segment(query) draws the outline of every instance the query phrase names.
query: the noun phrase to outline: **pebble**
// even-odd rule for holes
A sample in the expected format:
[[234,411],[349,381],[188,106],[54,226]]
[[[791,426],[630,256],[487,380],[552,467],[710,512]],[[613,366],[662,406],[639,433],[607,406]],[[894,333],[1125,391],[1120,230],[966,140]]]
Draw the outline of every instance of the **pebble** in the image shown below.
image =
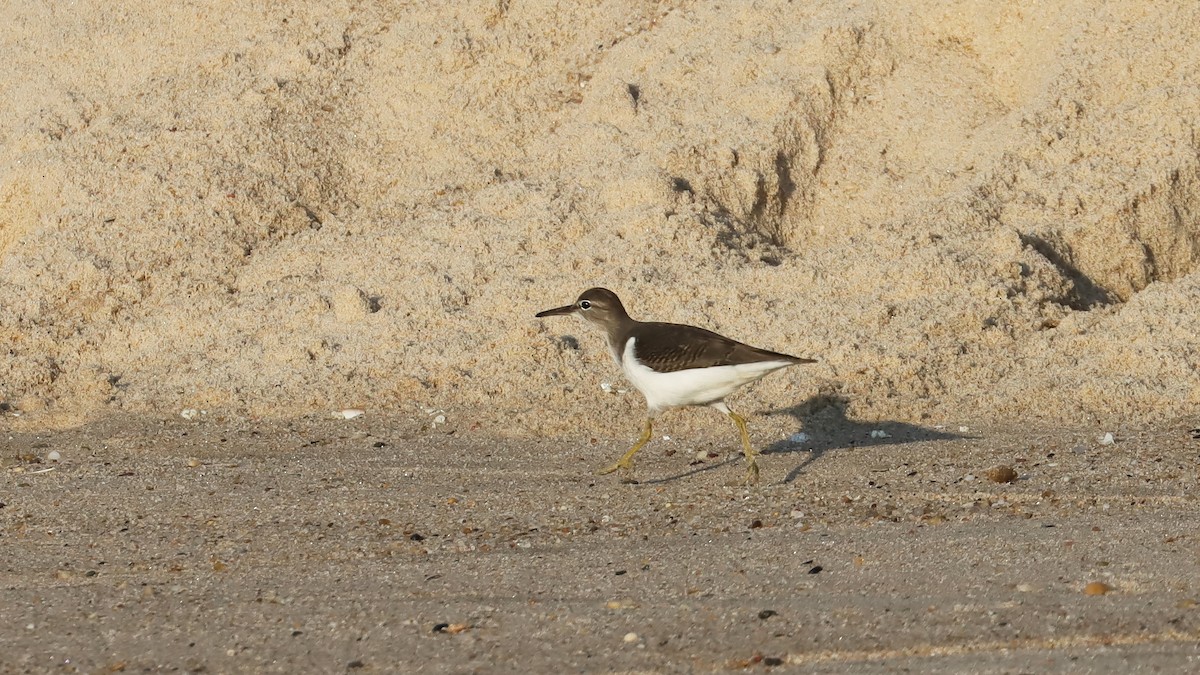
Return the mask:
[[52,462],[59,462],[61,459],[61,454],[57,451],[50,451],[46,456],[46,460]]
[[605,606],[610,610],[619,610],[633,608],[637,606],[632,600],[625,599],[623,600],[612,600],[607,602]]
[[808,434],[803,432],[799,432],[793,434],[788,438],[789,442],[799,444],[805,443],[811,440],[811,436]]
[[1010,483],[1018,479],[1018,473],[1010,466],[1006,465],[998,465],[986,471],[985,475],[991,482],[998,483]]
[[890,434],[883,430],[871,430],[869,434],[870,438],[882,439],[891,438]]
[[1114,436],[1112,432],[1106,432],[1099,440],[1100,445],[1104,446],[1113,445],[1115,444]]
[[192,420],[199,416],[200,412],[199,410],[190,408],[181,411],[180,416],[187,420]]
[[638,642],[640,638],[638,634],[634,632],[628,632],[623,636],[623,641],[630,644]]
[[340,417],[347,420],[351,420],[364,415],[365,411],[361,409],[344,409],[335,414],[335,417]]

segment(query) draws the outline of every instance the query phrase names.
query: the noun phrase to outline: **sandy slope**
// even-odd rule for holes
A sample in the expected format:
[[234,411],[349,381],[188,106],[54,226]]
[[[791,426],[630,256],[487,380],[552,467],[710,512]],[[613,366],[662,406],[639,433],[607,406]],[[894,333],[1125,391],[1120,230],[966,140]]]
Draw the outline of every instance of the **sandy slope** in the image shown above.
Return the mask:
[[423,408],[493,407],[483,426],[498,434],[610,432],[613,418],[637,420],[634,397],[601,397],[599,384],[617,377],[598,339],[567,323],[533,321],[532,315],[598,283],[622,292],[635,316],[697,323],[768,348],[821,357],[821,365],[771,378],[739,400],[749,410],[838,398],[853,418],[945,422],[960,418],[1151,422],[1194,414],[1200,399],[1198,151],[1200,6],[1174,2],[645,2],[238,3],[217,8],[187,3],[4,3],[0,52],[0,345],[0,397],[30,427],[71,424],[110,410],[176,412],[190,407],[269,417],[357,406],[421,415]]

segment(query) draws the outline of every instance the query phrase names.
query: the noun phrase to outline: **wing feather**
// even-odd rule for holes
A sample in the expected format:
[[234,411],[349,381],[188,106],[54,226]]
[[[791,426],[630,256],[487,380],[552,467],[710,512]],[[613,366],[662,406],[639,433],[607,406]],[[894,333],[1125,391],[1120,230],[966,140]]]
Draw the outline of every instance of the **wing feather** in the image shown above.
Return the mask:
[[634,355],[637,360],[657,372],[672,372],[693,368],[743,364],[775,359],[797,363],[812,363],[816,360],[797,357],[750,346],[701,328],[687,325],[655,322],[642,324],[643,330],[638,330],[635,335]]

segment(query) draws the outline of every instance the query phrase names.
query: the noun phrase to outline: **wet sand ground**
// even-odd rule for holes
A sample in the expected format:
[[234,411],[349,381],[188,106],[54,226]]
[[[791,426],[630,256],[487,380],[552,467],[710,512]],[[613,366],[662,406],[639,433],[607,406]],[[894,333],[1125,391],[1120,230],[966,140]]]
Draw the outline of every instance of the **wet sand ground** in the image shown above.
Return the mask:
[[[657,672],[697,671],[912,672],[1193,671],[1200,666],[1200,549],[1198,493],[1200,446],[1186,424],[1116,431],[1116,445],[1100,445],[1101,430],[969,429],[966,433],[890,424],[888,438],[869,438],[870,424],[809,429],[814,440],[801,449],[777,443],[763,459],[763,485],[752,489],[727,484],[743,474],[730,438],[657,441],[641,455],[636,485],[590,474],[625,449],[624,441],[590,438],[527,440],[472,437],[469,432],[369,416],[351,421],[312,419],[278,422],[114,418],[72,431],[40,434],[7,432],[0,439],[0,658],[3,672],[259,672],[542,671]],[[985,472],[1006,463],[1019,474],[1013,483],[992,483]],[[1092,582],[1106,584],[1107,593],[1085,593]]]

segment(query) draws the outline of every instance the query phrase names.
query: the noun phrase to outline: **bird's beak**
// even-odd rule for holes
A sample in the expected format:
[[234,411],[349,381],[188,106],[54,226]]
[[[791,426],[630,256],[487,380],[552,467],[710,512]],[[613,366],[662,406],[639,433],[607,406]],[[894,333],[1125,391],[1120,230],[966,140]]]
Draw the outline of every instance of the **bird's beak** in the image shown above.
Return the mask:
[[568,315],[572,314],[578,309],[573,303],[572,305],[565,306],[546,310],[539,312],[534,316],[538,318],[552,316]]

